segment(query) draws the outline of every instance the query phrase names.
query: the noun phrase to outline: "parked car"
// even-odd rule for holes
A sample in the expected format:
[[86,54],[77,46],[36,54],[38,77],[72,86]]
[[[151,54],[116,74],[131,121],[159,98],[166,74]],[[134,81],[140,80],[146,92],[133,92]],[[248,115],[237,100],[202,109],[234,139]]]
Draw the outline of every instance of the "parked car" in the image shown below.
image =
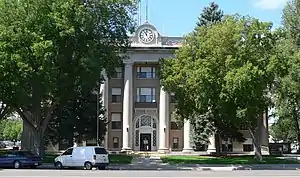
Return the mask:
[[10,167],[17,169],[25,167],[35,168],[40,165],[42,164],[42,158],[28,151],[26,151],[20,150],[22,151],[16,150],[6,150],[0,152],[0,167],[5,168],[12,168]]
[[6,148],[6,144],[5,143],[0,141],[0,148]]
[[109,161],[108,154],[107,150],[103,147],[97,146],[87,146],[83,147],[73,147],[69,148],[63,153],[59,156],[55,158],[55,162],[54,164],[57,169],[62,169],[66,167],[71,168],[75,168],[82,167],[87,170],[91,170],[94,167],[103,170],[109,165]]

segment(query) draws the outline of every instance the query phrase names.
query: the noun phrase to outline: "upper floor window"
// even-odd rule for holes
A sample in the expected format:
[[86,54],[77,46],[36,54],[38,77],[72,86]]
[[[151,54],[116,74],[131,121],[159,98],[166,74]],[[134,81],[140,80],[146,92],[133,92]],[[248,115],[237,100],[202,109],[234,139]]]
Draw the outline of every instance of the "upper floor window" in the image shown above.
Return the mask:
[[156,67],[137,67],[137,72],[136,70],[137,76],[138,79],[151,78],[156,78]]
[[152,103],[156,102],[156,99],[155,88],[137,88],[137,102]]
[[121,91],[122,93],[122,89],[120,88],[112,88],[112,103],[121,103],[122,97],[121,99],[122,96]]
[[175,95],[176,94],[172,93],[170,95],[170,102],[172,103],[176,103],[176,100]]
[[114,129],[122,129],[121,114],[122,113],[112,113],[111,116],[111,128]]
[[114,79],[119,79],[123,78],[123,73],[122,68],[117,68],[115,73],[110,77]]

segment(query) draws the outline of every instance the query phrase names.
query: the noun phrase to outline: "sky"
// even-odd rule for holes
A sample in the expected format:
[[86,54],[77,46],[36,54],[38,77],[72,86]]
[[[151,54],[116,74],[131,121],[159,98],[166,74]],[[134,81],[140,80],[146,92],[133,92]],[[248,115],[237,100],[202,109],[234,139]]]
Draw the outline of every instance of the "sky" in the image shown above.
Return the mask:
[[[155,26],[162,36],[182,36],[190,32],[194,29],[196,23],[199,15],[202,12],[203,8],[213,1],[213,0],[148,0],[148,22]],[[287,0],[215,0],[215,1],[224,12],[226,14],[233,14],[237,13],[243,15],[248,15],[259,19],[263,21],[273,22],[275,28],[281,25],[281,20],[282,10]],[[146,13],[146,0],[142,0],[142,23],[146,22],[145,21]]]

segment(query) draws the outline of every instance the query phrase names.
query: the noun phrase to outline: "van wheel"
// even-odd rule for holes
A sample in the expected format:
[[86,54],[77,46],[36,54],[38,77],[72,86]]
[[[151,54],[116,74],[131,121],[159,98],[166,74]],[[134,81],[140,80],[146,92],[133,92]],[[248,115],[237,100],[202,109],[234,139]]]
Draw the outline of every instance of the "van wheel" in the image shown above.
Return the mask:
[[84,168],[87,170],[91,170],[93,167],[91,163],[89,162],[85,162],[84,164]]
[[100,166],[99,165],[98,170],[105,170],[107,168],[104,166]]
[[13,163],[14,169],[20,169],[21,168],[21,164],[20,161],[14,161],[14,165]]
[[55,164],[55,168],[58,169],[63,169],[63,166],[61,162],[56,162]]

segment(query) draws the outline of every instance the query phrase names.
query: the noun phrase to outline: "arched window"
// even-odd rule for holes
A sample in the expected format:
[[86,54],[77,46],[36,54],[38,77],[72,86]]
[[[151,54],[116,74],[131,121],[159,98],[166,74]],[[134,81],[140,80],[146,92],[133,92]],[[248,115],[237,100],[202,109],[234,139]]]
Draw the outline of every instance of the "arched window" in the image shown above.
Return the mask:
[[146,126],[152,127],[151,126],[151,116],[144,115],[142,116],[141,117],[141,126],[140,124],[141,127]]

